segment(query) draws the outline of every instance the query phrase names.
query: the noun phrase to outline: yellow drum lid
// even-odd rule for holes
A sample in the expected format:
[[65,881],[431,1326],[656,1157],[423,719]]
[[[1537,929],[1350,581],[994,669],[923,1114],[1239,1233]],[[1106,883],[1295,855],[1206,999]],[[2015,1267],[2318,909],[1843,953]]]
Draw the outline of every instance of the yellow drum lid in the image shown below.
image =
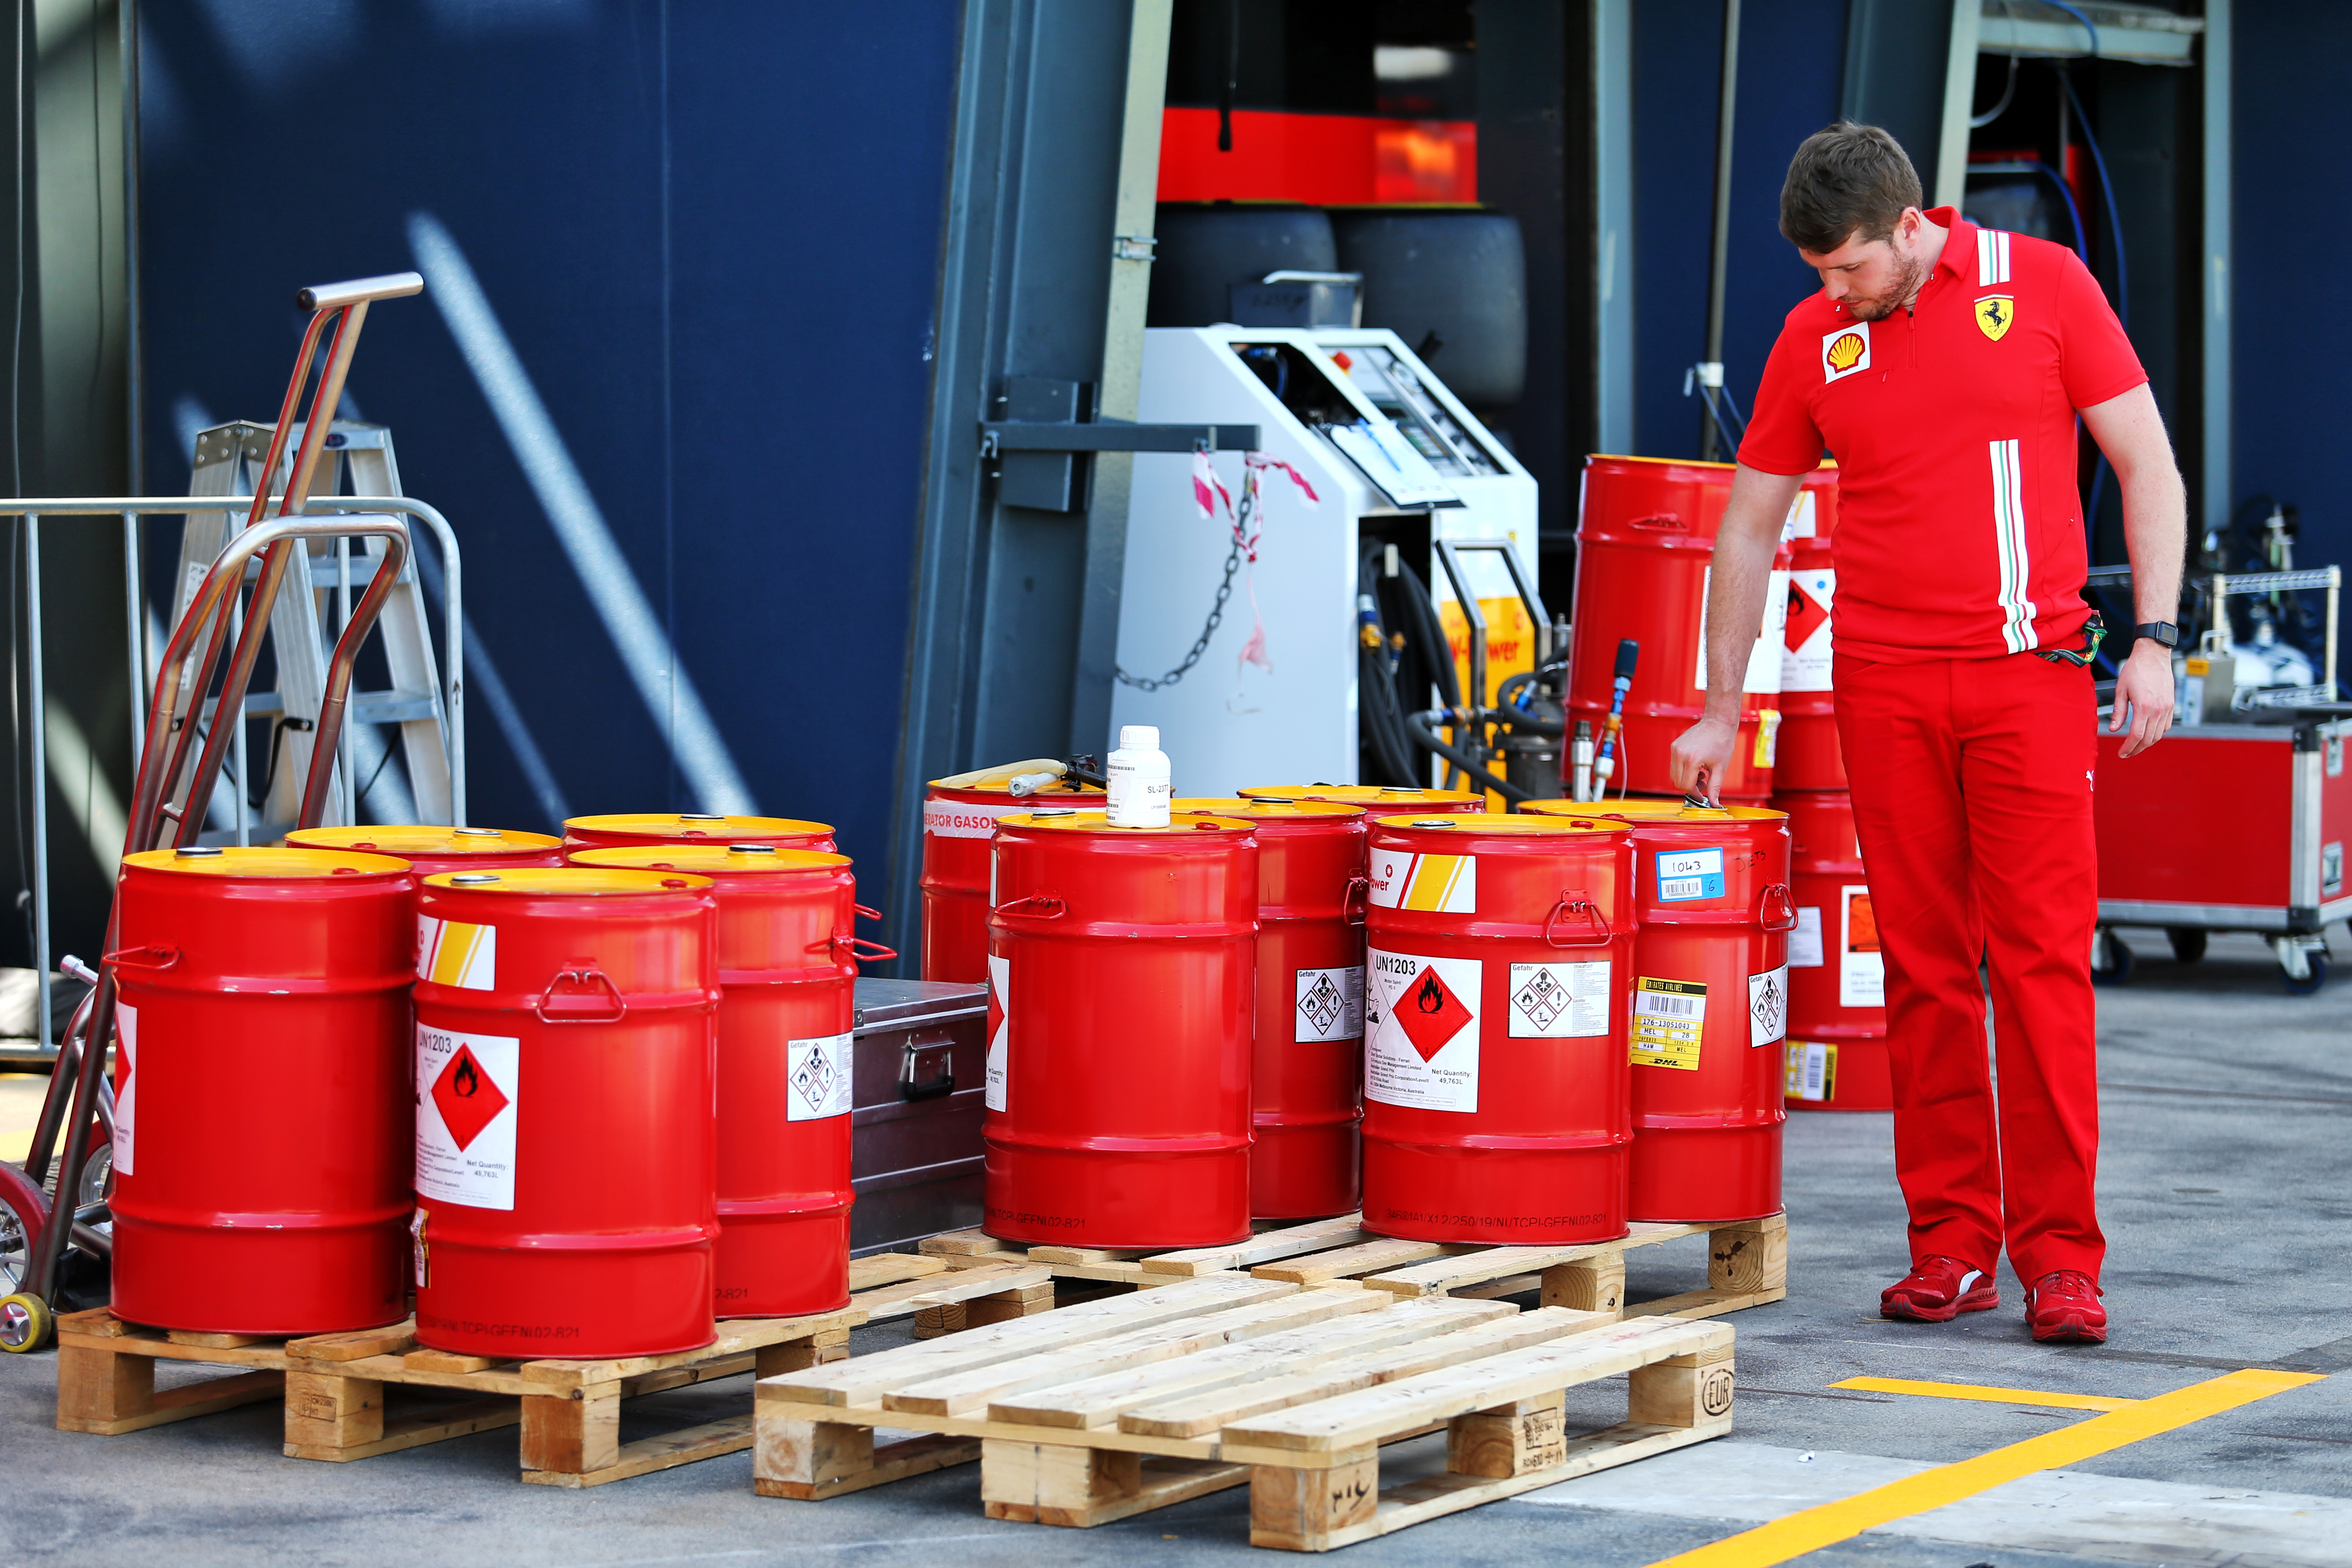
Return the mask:
[[1237,819],[1204,815],[1187,816],[1173,819],[1166,826],[1136,828],[1111,826],[1105,812],[1045,807],[1034,812],[1006,816],[998,819],[998,826],[1050,831],[1098,833],[1126,836],[1165,836],[1213,829],[1246,833],[1254,831],[1254,824]]
[[1470,814],[1416,817],[1407,815],[1383,815],[1373,825],[1377,829],[1440,830],[1467,835],[1534,837],[1574,835],[1584,837],[1630,832],[1632,825],[1603,817],[1535,816],[1496,814]]
[[742,816],[666,813],[599,816],[568,819],[563,826],[567,831],[601,832],[675,837],[695,842],[720,842],[784,837],[829,837],[835,830],[831,825],[803,820]]
[[1728,821],[1785,820],[1787,813],[1775,809],[1743,806],[1692,806],[1675,799],[1627,799],[1604,803],[1576,803],[1556,800],[1522,803],[1520,812],[1556,817],[1616,819],[1638,823],[1663,822],[1719,823]]
[[124,858],[123,865],[143,869],[215,876],[282,879],[299,879],[357,874],[406,874],[411,868],[406,861],[391,856],[317,849],[252,847],[191,847],[144,851]]
[[709,889],[716,886],[709,878],[679,873],[592,867],[511,868],[495,871],[436,873],[424,879],[422,886],[442,890],[571,897],[623,896]]
[[1338,820],[1362,817],[1365,814],[1361,807],[1334,801],[1310,800],[1272,800],[1245,797],[1184,797],[1171,801],[1171,812],[1190,816],[1213,816],[1249,820]]
[[286,836],[288,847],[371,852],[397,856],[514,855],[557,850],[562,843],[559,838],[542,834],[489,828],[456,827],[436,825],[371,825],[353,826],[324,826],[296,830]]
[[1391,807],[1410,809],[1415,806],[1479,804],[1483,810],[1484,795],[1473,793],[1396,786],[1310,784],[1303,785],[1247,787],[1237,792],[1244,798],[1267,801],[1295,801],[1307,800],[1344,803],[1367,808]]
[[697,873],[806,873],[845,869],[853,864],[848,857],[825,852],[782,849],[759,845],[735,846],[688,843],[684,844],[619,847],[576,850],[568,857],[571,867],[626,868]]

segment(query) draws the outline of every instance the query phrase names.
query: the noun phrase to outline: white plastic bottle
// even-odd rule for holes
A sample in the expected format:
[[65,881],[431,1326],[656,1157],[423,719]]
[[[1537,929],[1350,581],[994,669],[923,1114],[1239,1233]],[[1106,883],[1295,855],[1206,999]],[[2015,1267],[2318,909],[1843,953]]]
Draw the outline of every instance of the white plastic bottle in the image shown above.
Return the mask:
[[1170,824],[1172,794],[1171,761],[1160,749],[1157,726],[1126,725],[1120,730],[1118,749],[1110,753],[1106,766],[1107,814],[1110,826],[1125,827],[1160,827]]

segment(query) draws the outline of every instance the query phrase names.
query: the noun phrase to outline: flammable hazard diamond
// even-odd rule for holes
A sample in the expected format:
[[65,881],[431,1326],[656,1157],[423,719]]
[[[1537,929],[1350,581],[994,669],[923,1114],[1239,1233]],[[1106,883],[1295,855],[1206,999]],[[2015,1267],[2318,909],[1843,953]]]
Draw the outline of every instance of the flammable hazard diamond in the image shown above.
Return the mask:
[[509,1099],[488,1074],[469,1047],[461,1045],[436,1080],[430,1091],[444,1123],[457,1149],[464,1151],[509,1103]]
[[1391,1014],[1424,1062],[1435,1058],[1475,1016],[1432,966],[1425,968],[1391,1004]]

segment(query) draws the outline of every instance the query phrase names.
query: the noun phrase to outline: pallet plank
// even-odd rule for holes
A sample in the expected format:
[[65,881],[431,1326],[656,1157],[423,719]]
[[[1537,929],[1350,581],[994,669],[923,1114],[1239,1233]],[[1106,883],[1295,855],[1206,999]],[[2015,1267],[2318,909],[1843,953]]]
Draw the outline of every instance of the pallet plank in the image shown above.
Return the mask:
[[1627,1237],[1605,1242],[1558,1246],[1495,1246],[1383,1272],[1365,1279],[1366,1285],[1408,1296],[1437,1293],[1515,1274],[1540,1272],[1553,1267],[1689,1236],[1706,1234],[1710,1228],[1704,1225],[1668,1225],[1634,1222]]
[[413,1318],[384,1328],[304,1337],[288,1341],[285,1349],[289,1360],[341,1362],[379,1355],[401,1355],[415,1348],[415,1323]]
[[1403,1378],[1286,1410],[1228,1423],[1223,1436],[1223,1457],[1254,1463],[1323,1466],[1379,1441],[1381,1435],[1402,1426],[1441,1420],[1647,1366],[1659,1360],[1729,1346],[1733,1333],[1729,1325],[1655,1320],[1612,1325],[1570,1337]]
[[1319,1367],[1246,1383],[1228,1389],[1183,1395],[1139,1406],[1120,1415],[1119,1430],[1135,1435],[1173,1438],[1203,1436],[1247,1417],[1304,1405],[1480,1358],[1543,1343],[1601,1326],[1609,1321],[1602,1315],[1554,1308],[1507,1315],[1396,1348],[1339,1356]]
[[870,1321],[878,1321],[1009,1290],[1052,1288],[1053,1271],[1043,1268],[1015,1264],[992,1264],[968,1269],[948,1270],[943,1264],[934,1274],[909,1279],[866,1290],[853,1298],[853,1304],[866,1311]]
[[534,1360],[521,1363],[520,1374],[538,1393],[612,1382],[675,1366],[693,1364],[717,1357],[754,1351],[764,1346],[804,1339],[816,1332],[854,1327],[866,1320],[864,1310],[854,1305],[833,1311],[789,1318],[727,1320],[721,1322],[713,1343],[690,1351],[656,1355],[613,1358]]
[[1376,1308],[1383,1304],[1360,1290],[1313,1290],[1183,1318],[1051,1352],[967,1370],[905,1386],[884,1394],[884,1407],[925,1415],[963,1415],[986,1408],[997,1398],[1191,1354],[1198,1351]]
[[1289,1261],[1257,1265],[1249,1271],[1255,1277],[1303,1285],[1320,1284],[1342,1279],[1381,1273],[1423,1259],[1472,1249],[1451,1245],[1378,1238],[1362,1243],[1315,1253]]
[[971,1257],[999,1253],[1011,1253],[1020,1257],[1024,1249],[987,1236],[977,1229],[946,1233],[926,1238],[918,1245],[920,1255],[942,1258]]
[[813,1405],[858,1405],[874,1403],[889,1390],[923,1378],[941,1376],[1102,1338],[1223,1306],[1239,1306],[1296,1292],[1295,1286],[1237,1276],[1181,1280],[1158,1289],[1083,1304],[1038,1316],[979,1328],[761,1383],[787,1400]]
[[287,1441],[282,1447],[286,1457],[331,1462],[350,1462],[480,1432],[519,1425],[522,1415],[520,1401],[503,1396],[458,1403],[383,1423],[381,1436],[364,1443],[323,1445]]
[[1145,1257],[1140,1263],[1144,1272],[1185,1276],[1250,1269],[1259,1264],[1356,1244],[1373,1238],[1361,1228],[1360,1212],[1328,1220],[1262,1232],[1246,1242],[1228,1246],[1186,1249]]
[[1514,1313],[1508,1304],[1461,1302],[1442,1298],[1383,1307],[1381,1292],[1360,1292],[1375,1310],[1344,1323],[1312,1324],[1164,1362],[1109,1373],[992,1403],[992,1419],[1084,1429],[1113,1423],[1129,1409],[1184,1394],[1196,1395],[1231,1387],[1269,1373],[1298,1373],[1348,1356],[1424,1340]]
[[889,1252],[851,1258],[848,1265],[848,1288],[853,1294],[899,1282],[944,1272],[947,1266],[941,1259],[915,1254]]

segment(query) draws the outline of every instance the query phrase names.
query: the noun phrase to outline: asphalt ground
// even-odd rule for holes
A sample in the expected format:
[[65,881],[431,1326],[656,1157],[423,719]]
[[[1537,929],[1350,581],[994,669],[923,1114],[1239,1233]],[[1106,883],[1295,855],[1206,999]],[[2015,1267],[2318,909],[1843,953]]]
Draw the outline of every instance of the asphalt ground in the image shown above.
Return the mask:
[[[2352,1563],[2352,1300],[2346,1296],[2346,1226],[2352,1206],[2352,982],[2302,999],[2283,994],[2268,952],[2248,938],[2218,939],[2202,964],[2174,963],[2159,933],[2134,932],[2137,974],[2101,998],[2105,1137],[2101,1180],[2113,1336],[2105,1347],[2034,1346],[2005,1271],[2001,1309],[1937,1327],[1877,1319],[1876,1292],[1906,1265],[1887,1118],[1866,1114],[1792,1116],[1786,1135],[1792,1266],[1787,1301],[1738,1314],[1738,1432],[1731,1437],[1421,1525],[1345,1551],[1349,1563],[1650,1564],[1784,1515],[2072,1426],[2088,1413],[1832,1388],[1859,1375],[2143,1399],[2252,1366],[2329,1375],[2299,1387],[1885,1526],[1789,1562],[1963,1568],[2123,1563],[2208,1568],[2311,1568]],[[325,1564],[940,1563],[1242,1562],[1249,1556],[1245,1488],[1084,1532],[986,1521],[969,1465],[815,1504],[757,1498],[748,1452],[580,1492],[519,1485],[512,1428],[341,1466],[282,1458],[276,1405],[260,1405],[110,1439],[55,1432],[53,1358],[0,1356],[0,1564],[203,1565],[272,1559]],[[748,1378],[646,1397],[625,1407],[625,1441],[742,1412]],[[1628,1293],[1636,1299],[1685,1289],[1704,1265],[1696,1238],[1631,1254]],[[1443,1466],[1440,1437],[1387,1450],[1389,1477]],[[1606,1387],[1571,1396],[1571,1419],[1615,1420]],[[901,1341],[903,1325],[856,1332],[859,1354]],[[0,1079],[0,1122],[24,1088]],[[2333,948],[2340,973],[2352,953],[2341,930]],[[1748,1564],[1785,1560],[1751,1548]]]

